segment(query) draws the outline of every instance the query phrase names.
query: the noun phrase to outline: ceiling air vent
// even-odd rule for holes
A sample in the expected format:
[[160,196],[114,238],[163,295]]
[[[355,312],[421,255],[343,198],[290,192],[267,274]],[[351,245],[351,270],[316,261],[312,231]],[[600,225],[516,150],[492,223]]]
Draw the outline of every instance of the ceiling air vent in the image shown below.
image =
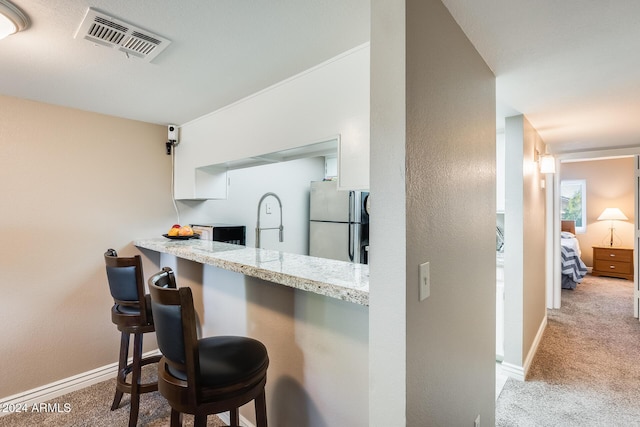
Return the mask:
[[114,48],[127,54],[127,55],[143,59],[148,62],[154,58],[168,46],[171,42],[167,39],[100,12],[92,8],[89,8],[80,27],[76,33],[75,38],[82,38],[96,44]]

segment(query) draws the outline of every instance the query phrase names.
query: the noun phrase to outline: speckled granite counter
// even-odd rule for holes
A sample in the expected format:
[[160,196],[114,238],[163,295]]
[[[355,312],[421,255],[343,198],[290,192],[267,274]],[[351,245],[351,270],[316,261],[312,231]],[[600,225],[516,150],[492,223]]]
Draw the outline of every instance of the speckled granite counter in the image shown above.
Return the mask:
[[369,266],[263,249],[258,249],[212,241],[190,240],[170,240],[163,237],[155,238],[134,240],[133,244],[138,247],[169,254],[182,258],[255,277],[278,284],[362,305],[368,306],[369,276]]

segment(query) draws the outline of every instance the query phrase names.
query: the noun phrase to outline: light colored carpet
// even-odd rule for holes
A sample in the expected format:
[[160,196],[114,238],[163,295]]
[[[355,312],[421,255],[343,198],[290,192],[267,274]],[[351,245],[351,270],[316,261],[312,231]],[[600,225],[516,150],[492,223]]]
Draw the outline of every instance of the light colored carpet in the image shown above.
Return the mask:
[[[130,402],[128,393],[124,395],[119,408],[114,411],[109,411],[115,392],[115,378],[65,395],[47,402],[53,404],[58,403],[59,412],[37,412],[16,413],[0,417],[0,427],[16,427],[35,426],[58,427],[128,427]],[[170,407],[164,398],[157,392],[141,394],[138,422],[137,427],[165,427],[169,425]],[[143,369],[145,382],[155,378],[155,365],[149,365]],[[208,416],[207,426],[226,426],[216,415]],[[183,426],[193,426],[193,416],[183,415]],[[68,404],[69,411],[65,412],[64,404]],[[55,411],[56,407],[51,406]]]
[[562,309],[548,311],[548,324],[538,351],[532,363],[527,381],[508,380],[496,404],[496,425],[501,427],[594,426],[640,426],[640,323],[633,316],[633,283],[625,280],[587,276],[575,290],[562,290]]

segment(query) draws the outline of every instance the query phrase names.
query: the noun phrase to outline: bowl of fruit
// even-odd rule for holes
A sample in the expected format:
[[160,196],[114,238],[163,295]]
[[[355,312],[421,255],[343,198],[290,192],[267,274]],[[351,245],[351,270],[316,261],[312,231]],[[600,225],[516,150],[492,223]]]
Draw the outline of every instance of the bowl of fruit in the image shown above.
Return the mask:
[[179,224],[174,224],[169,230],[167,234],[163,234],[164,237],[171,239],[181,240],[185,240],[193,238],[197,238],[200,236],[195,233],[191,227],[187,225],[182,226]]

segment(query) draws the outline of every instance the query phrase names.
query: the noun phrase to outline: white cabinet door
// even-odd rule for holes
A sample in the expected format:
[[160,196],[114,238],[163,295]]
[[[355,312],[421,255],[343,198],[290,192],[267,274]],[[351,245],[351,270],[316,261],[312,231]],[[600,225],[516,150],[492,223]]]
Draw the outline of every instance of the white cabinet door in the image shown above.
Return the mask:
[[370,148],[369,135],[369,123],[368,119],[363,119],[361,125],[358,130],[341,134],[338,146],[338,189],[343,190],[369,190],[369,161],[370,157],[369,152]]
[[197,166],[201,157],[202,141],[207,141],[206,134],[207,129],[194,126],[182,126],[181,131],[181,143],[174,148],[174,197],[178,200],[194,200],[227,199],[227,171],[224,165]]

